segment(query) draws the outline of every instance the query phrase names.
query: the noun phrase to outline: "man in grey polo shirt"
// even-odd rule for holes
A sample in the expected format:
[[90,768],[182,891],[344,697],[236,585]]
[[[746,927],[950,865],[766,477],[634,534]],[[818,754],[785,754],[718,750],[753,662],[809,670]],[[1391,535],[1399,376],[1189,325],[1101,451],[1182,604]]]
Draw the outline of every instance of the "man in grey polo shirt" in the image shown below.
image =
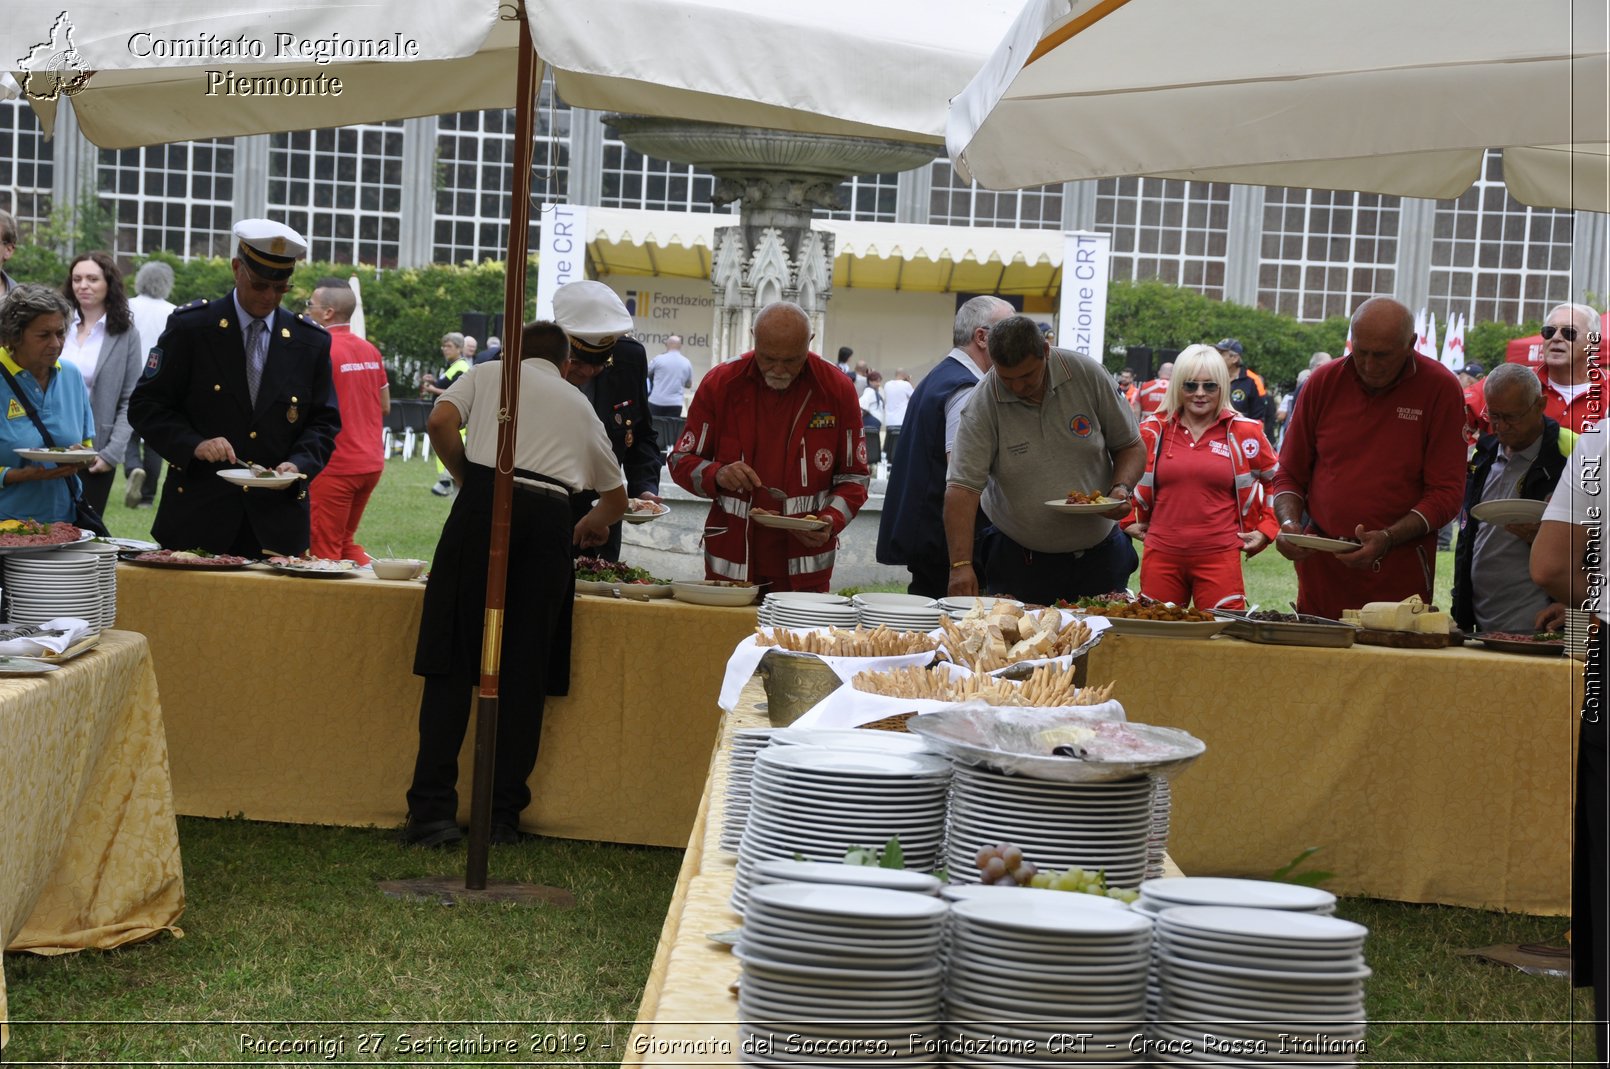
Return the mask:
[[[951,556],[949,594],[1005,594],[1044,604],[1124,588],[1139,559],[1114,522],[1129,512],[1132,488],[1144,472],[1145,460],[1134,415],[1101,365],[1081,353],[1051,348],[1033,321],[1019,314],[999,321],[989,332],[988,346],[992,367],[975,390],[962,417],[947,477],[943,520]],[[1118,504],[1098,514],[1068,515],[1045,506],[1075,490],[1114,498]],[[980,537],[974,562],[973,521],[981,501],[992,523]]]

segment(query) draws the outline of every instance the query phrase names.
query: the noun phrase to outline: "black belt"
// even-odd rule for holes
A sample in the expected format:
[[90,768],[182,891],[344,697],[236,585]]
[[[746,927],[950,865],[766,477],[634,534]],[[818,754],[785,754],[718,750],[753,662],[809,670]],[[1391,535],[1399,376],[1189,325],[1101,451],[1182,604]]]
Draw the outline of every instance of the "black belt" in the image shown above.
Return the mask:
[[524,469],[516,468],[513,472],[515,489],[526,492],[542,494],[560,499],[568,502],[573,491],[564,483],[551,477]]

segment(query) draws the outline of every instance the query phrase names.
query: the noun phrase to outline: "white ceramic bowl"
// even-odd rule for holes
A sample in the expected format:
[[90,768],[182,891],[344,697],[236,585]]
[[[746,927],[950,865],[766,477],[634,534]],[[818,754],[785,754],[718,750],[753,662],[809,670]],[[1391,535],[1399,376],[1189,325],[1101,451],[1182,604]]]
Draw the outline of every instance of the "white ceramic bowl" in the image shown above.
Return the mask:
[[386,559],[376,558],[371,561],[371,566],[377,578],[389,580],[411,580],[421,574],[426,562],[418,559]]

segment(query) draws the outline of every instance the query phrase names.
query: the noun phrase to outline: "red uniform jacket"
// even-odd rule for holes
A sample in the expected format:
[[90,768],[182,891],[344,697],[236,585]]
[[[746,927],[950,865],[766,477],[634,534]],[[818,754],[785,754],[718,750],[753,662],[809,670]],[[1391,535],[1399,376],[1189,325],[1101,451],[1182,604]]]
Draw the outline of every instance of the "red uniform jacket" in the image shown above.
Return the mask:
[[[691,403],[685,429],[667,462],[676,484],[701,497],[713,499],[706,524],[705,549],[707,578],[770,582],[776,590],[825,590],[834,564],[836,538],[867,500],[870,480],[860,404],[850,379],[813,353],[793,385],[779,394],[766,385],[750,352],[705,374]],[[752,502],[788,515],[823,514],[832,522],[834,539],[822,547],[809,547],[782,532],[750,526],[749,513]],[[767,484],[790,495],[781,503],[766,493],[736,495],[716,485],[718,469],[732,462],[747,462]],[[756,552],[759,539],[767,540],[760,548],[781,546],[782,566],[773,574],[768,552]],[[783,413],[776,421],[763,415],[769,409]]]
[[[1207,434],[1223,434],[1233,468],[1239,532],[1260,531],[1272,543],[1279,532],[1267,487],[1272,483],[1278,470],[1278,459],[1259,422],[1236,414],[1207,430]],[[1120,523],[1126,527],[1133,522],[1149,522],[1154,501],[1154,480],[1165,422],[1154,416],[1143,421],[1139,429],[1146,452],[1146,470],[1134,492],[1134,511]]]

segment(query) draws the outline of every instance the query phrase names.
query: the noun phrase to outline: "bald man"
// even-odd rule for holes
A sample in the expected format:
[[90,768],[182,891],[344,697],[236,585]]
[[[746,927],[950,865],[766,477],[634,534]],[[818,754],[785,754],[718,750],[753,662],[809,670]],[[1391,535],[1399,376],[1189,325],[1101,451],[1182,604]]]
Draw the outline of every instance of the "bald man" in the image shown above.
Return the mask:
[[[1413,313],[1395,300],[1379,297],[1364,301],[1351,320],[1351,355],[1314,369],[1297,400],[1281,450],[1274,504],[1281,531],[1276,549],[1297,565],[1299,611],[1331,618],[1371,601],[1398,600],[1417,594],[1430,603],[1433,599],[1437,530],[1458,515],[1464,487],[1463,393],[1454,374],[1435,360],[1416,355]],[[1359,548],[1334,553],[1297,546],[1288,536],[1302,534],[1353,541]]]
[[[667,463],[674,481],[693,494],[712,500],[705,529],[706,578],[752,582],[770,591],[828,591],[837,537],[865,503],[870,483],[859,399],[849,379],[808,348],[814,335],[808,317],[796,304],[777,302],[762,309],[753,323],[753,350],[706,373],[692,399],[685,428]],[[825,522],[815,529],[782,529],[753,522],[752,511],[761,509],[785,516],[814,516]]]

